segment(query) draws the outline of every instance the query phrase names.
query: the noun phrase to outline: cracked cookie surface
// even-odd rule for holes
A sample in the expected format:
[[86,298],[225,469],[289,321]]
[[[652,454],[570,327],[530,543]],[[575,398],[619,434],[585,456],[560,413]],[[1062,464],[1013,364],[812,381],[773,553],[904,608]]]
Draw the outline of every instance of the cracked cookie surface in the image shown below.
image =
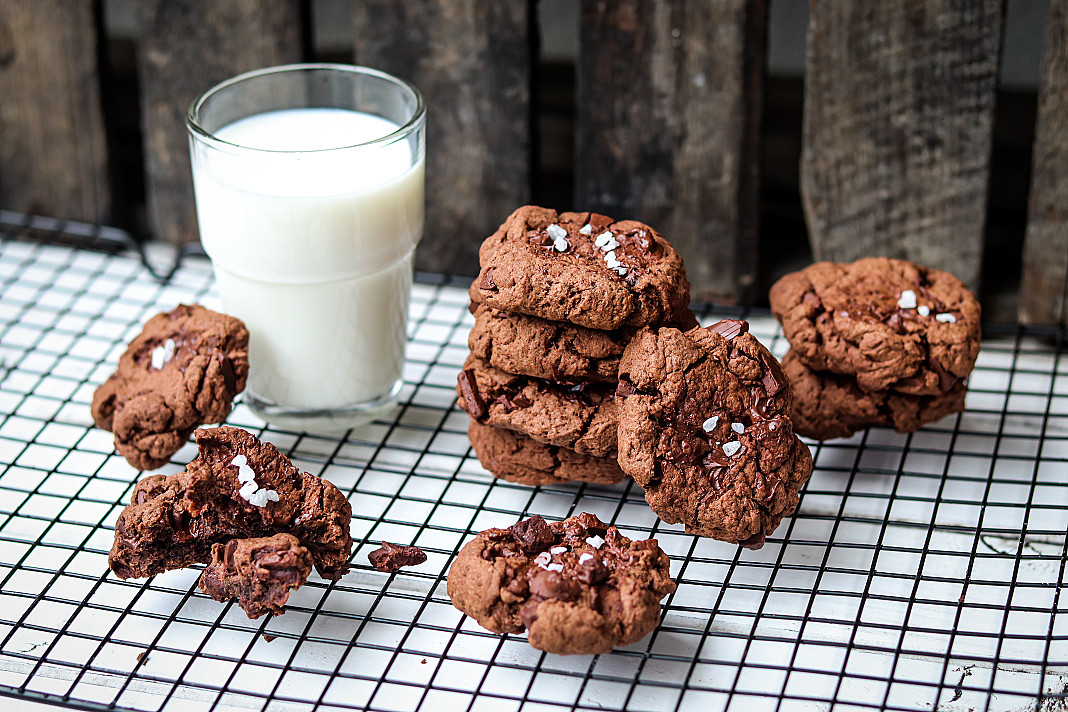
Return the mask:
[[617,445],[616,428],[619,411],[614,396],[615,384],[591,383],[569,384],[511,374],[493,367],[476,356],[469,355],[458,378],[458,404],[474,419],[484,425],[517,431],[538,441],[599,457],[614,455]]
[[[210,561],[212,545],[235,539],[247,539],[289,532],[310,550],[321,577],[337,580],[346,572],[353,542],[349,532],[351,506],[344,495],[330,482],[298,469],[270,443],[263,443],[244,430],[228,426],[198,430],[194,433],[199,449],[198,457],[181,473],[169,476],[153,475],[139,481],[132,492],[131,503],[120,514],[115,525],[114,543],[109,555],[109,566],[120,579],[136,578]],[[275,493],[261,506],[253,503],[256,494],[250,488]],[[251,470],[253,487],[241,478],[244,470]]]
[[152,317],[120,358],[117,370],[95,392],[91,408],[94,424],[115,434],[115,447],[134,468],[145,470],[161,466],[186,443],[191,433],[200,425],[222,421],[231,411],[233,398],[244,389],[248,372],[248,331],[238,319],[209,310],[199,305],[180,305],[173,310]]
[[773,314],[779,320],[797,358],[810,369],[853,376],[861,390],[873,392],[889,389],[913,396],[936,396],[949,393],[972,371],[979,349],[981,311],[977,300],[956,277],[944,271],[924,268],[907,261],[887,258],[869,258],[846,264],[820,262],[781,278],[772,286],[769,297]]
[[537,649],[558,654],[608,653],[615,647],[637,642],[655,628],[660,618],[660,600],[676,589],[670,577],[670,561],[655,539],[633,541],[587,512],[548,524],[538,515],[507,528],[482,531],[462,548],[448,573],[447,592],[455,606],[494,633],[517,633],[527,630],[529,643]]
[[578,481],[596,484],[614,484],[623,480],[625,475],[613,457],[598,457],[578,453],[570,449],[542,443],[520,433],[504,428],[493,428],[472,420],[468,430],[468,435],[474,451],[482,465],[496,476],[507,481],[534,486],[552,485]]
[[566,321],[594,329],[611,330],[626,326],[636,327],[674,321],[689,302],[689,286],[681,258],[670,244],[648,225],[634,221],[619,221],[593,213],[561,213],[534,205],[518,208],[480,247],[480,272],[477,283],[480,301],[495,309],[532,315],[551,321]]
[[665,523],[683,522],[687,531],[758,549],[783,518],[794,511],[799,501],[799,491],[811,474],[812,462],[808,447],[796,437],[790,417],[791,397],[788,380],[773,355],[748,332],[747,322],[728,319],[706,328],[642,330],[628,346],[620,365],[619,464],[644,489],[647,503]]

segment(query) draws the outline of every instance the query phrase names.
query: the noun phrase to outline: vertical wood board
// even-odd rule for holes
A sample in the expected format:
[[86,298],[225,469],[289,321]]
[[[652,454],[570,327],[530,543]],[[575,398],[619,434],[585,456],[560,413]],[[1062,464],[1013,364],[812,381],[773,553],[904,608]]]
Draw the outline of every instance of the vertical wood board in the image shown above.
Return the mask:
[[530,91],[532,46],[531,7],[525,2],[497,2],[493,0],[429,0],[419,3],[399,3],[386,0],[358,0],[353,3],[355,22],[355,58],[357,63],[386,71],[414,84],[424,96],[427,107],[427,146],[426,225],[415,263],[418,269],[465,274],[478,273],[478,247],[514,209],[530,201],[531,147]]
[[765,0],[715,0],[703,3],[665,0],[659,2],[583,0],[578,85],[576,208],[645,221],[663,234],[682,253],[695,298],[735,301],[749,299],[756,281],[759,123],[766,28]]
[[847,262],[873,254],[902,258],[954,273],[973,290],[978,288],[984,228],[996,83],[1002,40],[1003,0],[975,0],[964,4],[947,0],[844,1],[812,3],[808,40],[801,176],[802,197],[815,258]]
[[112,199],[108,178],[107,147],[99,82],[95,9],[93,0],[0,0],[0,207],[20,211],[100,224],[110,219]]
[[186,115],[192,100],[215,84],[232,76],[253,69],[300,61],[304,57],[301,0],[277,0],[267,3],[250,0],[137,0],[140,28],[138,57],[146,167],[147,204],[151,227],[155,237],[174,243],[195,242],[198,238],[190,166]]
[[1019,309],[1020,322],[1068,325],[1068,130],[1068,39],[1068,0],[1049,0],[1045,34],[1044,65],[1040,87],[1030,195],[1028,223],[1024,247]]

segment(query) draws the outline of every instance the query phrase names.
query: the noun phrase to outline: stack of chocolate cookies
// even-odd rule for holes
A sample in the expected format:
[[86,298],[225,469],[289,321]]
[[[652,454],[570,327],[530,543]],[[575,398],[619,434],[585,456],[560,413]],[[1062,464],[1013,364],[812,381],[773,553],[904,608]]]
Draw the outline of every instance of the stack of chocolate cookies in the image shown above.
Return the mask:
[[617,221],[599,214],[564,212],[527,205],[515,211],[480,247],[480,273],[470,290],[475,323],[468,340],[471,352],[458,379],[458,404],[472,417],[468,434],[479,461],[498,478],[534,486],[573,481],[613,484],[625,477],[616,460],[619,407],[616,396],[619,361],[631,337],[642,327],[672,324],[686,329],[697,324],[689,307],[689,287],[680,255],[653,228],[635,221]]
[[964,409],[967,377],[973,369],[980,345],[980,304],[959,279],[944,271],[927,269],[907,261],[887,258],[870,258],[847,264],[821,262],[781,278],[770,290],[770,304],[791,346],[782,363],[794,392],[793,422],[798,433],[819,440],[843,437],[872,426],[884,424],[904,433]]

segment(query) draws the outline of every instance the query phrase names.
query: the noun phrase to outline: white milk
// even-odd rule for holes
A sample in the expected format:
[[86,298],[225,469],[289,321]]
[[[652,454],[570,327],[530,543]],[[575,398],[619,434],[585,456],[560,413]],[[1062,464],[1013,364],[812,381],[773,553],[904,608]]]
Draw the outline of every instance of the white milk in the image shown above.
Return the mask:
[[382,146],[353,146],[391,133],[399,127],[379,117],[342,109],[297,109],[266,113],[242,119],[214,133],[220,140],[261,151],[194,148],[196,201],[202,242],[213,262],[225,311],[243,320],[250,330],[250,371],[248,389],[254,397],[287,407],[310,410],[337,408],[387,397],[402,375],[413,253],[423,229],[424,165],[420,158],[413,164],[411,143],[403,140]]

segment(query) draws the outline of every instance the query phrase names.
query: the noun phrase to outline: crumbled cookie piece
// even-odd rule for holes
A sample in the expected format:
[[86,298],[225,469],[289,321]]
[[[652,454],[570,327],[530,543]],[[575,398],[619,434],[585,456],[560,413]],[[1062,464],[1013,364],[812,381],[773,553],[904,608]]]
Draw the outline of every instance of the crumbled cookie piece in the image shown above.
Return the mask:
[[497,477],[512,482],[534,486],[561,484],[571,482],[584,482],[596,484],[616,484],[626,477],[614,457],[598,457],[578,453],[570,449],[542,443],[520,433],[504,428],[497,428],[483,425],[472,419],[467,432],[474,451],[482,465]]
[[[262,443],[245,430],[226,426],[195,431],[199,454],[184,472],[170,476],[154,475],[139,481],[128,505],[116,520],[114,543],[109,556],[109,566],[122,579],[148,576],[172,569],[210,561],[212,545],[235,539],[248,539],[280,533],[291,533],[310,551],[320,576],[336,580],[346,572],[353,543],[349,531],[351,507],[345,496],[330,482],[298,469],[270,443]],[[276,497],[265,496],[262,505],[253,493],[262,490],[275,493]],[[251,481],[247,479],[246,469],[254,473]]]
[[207,423],[220,422],[230,413],[233,399],[244,389],[248,372],[248,331],[238,319],[211,311],[199,305],[181,305],[171,311],[152,317],[120,358],[117,370],[96,390],[91,408],[94,421],[98,427],[114,432],[116,448],[134,468],[143,470],[159,467],[184,445],[195,428]]
[[538,515],[507,528],[485,530],[464,546],[451,567],[446,587],[454,606],[494,633],[517,633],[527,630],[529,643],[540,650],[561,654],[609,653],[614,647],[635,643],[654,629],[660,618],[660,600],[676,589],[670,577],[670,561],[654,539],[633,541],[586,512],[548,524]]
[[808,447],[795,436],[790,418],[791,398],[788,379],[773,356],[748,331],[747,322],[726,319],[707,328],[644,330],[629,344],[620,364],[619,394],[622,398],[618,437],[620,466],[642,486],[651,509],[666,523],[683,522],[687,531],[758,549],[783,518],[794,511],[799,501],[799,491],[811,474],[812,462]]
[[611,330],[626,326],[636,327],[673,321],[689,304],[689,287],[680,255],[651,227],[635,221],[619,221],[593,213],[558,213],[554,210],[529,205],[516,210],[495,233],[484,241],[479,252],[481,271],[477,282],[480,301],[496,309],[527,314],[552,321],[565,321],[595,329]]
[[214,543],[211,548],[211,560],[199,580],[199,589],[217,601],[223,602],[235,599],[251,620],[266,614],[276,616],[284,613],[290,592],[303,584],[312,570],[313,558],[308,549],[302,546],[297,538],[289,534],[280,533],[272,536],[246,539],[232,539],[225,543]]
[[398,545],[383,541],[381,547],[368,555],[369,562],[378,570],[385,572],[396,572],[402,568],[421,564],[428,560],[425,552],[417,546],[407,545]]

